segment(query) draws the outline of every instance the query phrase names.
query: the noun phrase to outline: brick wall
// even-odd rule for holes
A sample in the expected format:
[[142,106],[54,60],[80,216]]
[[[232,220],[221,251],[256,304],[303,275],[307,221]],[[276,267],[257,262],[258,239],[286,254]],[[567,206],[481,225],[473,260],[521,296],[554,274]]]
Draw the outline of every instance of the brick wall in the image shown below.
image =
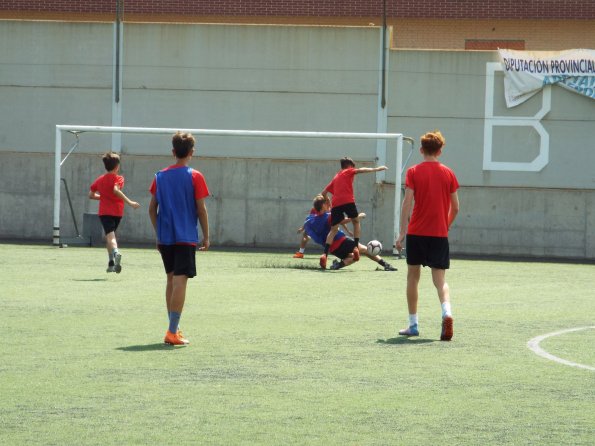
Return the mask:
[[[283,17],[378,17],[382,14],[383,0],[201,0],[124,0],[125,14],[156,15],[226,16],[231,18],[239,16]],[[595,19],[595,0],[386,0],[387,15],[394,18],[497,19]],[[19,11],[57,13],[109,14],[115,12],[116,0],[0,0],[0,11]]]
[[[412,19],[397,20],[392,23],[394,27],[392,48],[401,48],[465,49],[468,40],[488,41],[524,41],[524,49],[536,51],[545,50],[554,51],[575,48],[595,48],[595,20],[588,20],[582,21],[577,25],[577,21],[561,20],[482,20],[460,19],[455,20],[427,19]],[[500,47],[520,49],[520,47],[504,45]],[[489,48],[472,47],[466,49],[488,49]],[[432,30],[432,32],[419,32],[425,29]]]

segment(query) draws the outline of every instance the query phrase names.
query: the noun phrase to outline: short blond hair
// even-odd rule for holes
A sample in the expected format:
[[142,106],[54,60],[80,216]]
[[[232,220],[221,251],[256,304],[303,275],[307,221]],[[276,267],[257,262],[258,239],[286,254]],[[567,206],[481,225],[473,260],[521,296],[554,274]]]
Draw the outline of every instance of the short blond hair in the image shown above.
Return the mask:
[[321,211],[323,206],[326,202],[327,201],[326,199],[323,195],[319,194],[314,197],[313,203],[313,207],[317,212]]

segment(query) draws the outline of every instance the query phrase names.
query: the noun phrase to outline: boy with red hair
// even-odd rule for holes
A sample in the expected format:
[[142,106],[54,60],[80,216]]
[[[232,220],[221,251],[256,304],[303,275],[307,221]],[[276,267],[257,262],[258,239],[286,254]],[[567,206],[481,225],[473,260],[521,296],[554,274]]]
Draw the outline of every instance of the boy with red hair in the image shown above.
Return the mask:
[[423,162],[409,168],[406,174],[405,191],[400,222],[400,232],[395,245],[398,251],[403,250],[403,242],[406,235],[406,248],[408,269],[406,290],[409,315],[409,327],[399,331],[399,335],[412,336],[419,336],[417,311],[418,297],[418,287],[422,265],[431,267],[433,283],[436,288],[442,308],[442,329],[440,339],[444,341],[450,341],[453,335],[453,320],[451,311],[449,287],[445,280],[445,273],[450,264],[448,231],[459,211],[459,201],[457,193],[459,186],[456,176],[452,170],[438,161],[446,141],[438,130],[424,134],[421,138],[421,146],[420,151],[424,159]]

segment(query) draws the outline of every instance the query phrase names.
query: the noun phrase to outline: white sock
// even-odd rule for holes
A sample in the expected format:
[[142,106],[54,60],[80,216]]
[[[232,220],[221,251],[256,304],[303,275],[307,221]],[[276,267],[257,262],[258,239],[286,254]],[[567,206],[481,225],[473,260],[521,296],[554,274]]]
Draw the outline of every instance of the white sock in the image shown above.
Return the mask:
[[447,316],[452,316],[450,302],[445,302],[441,304],[442,310],[442,316],[443,318]]
[[299,252],[303,254],[305,252],[305,248],[301,248],[300,247]]
[[418,318],[417,314],[410,314],[409,317],[409,326],[417,325],[418,323]]

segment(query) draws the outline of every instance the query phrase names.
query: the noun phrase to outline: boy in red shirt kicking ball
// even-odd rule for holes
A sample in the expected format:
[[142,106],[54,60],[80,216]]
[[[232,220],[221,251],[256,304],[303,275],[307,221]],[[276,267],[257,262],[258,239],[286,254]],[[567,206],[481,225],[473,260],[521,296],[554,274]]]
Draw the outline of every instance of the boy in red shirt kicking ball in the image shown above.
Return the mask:
[[442,308],[442,329],[440,339],[444,341],[451,341],[453,334],[453,320],[451,311],[449,287],[445,280],[445,272],[450,266],[448,232],[459,211],[459,201],[457,191],[459,184],[453,171],[438,161],[446,141],[438,130],[424,134],[421,138],[421,146],[420,151],[423,157],[423,162],[409,168],[406,174],[405,191],[400,222],[400,232],[395,244],[399,253],[403,248],[403,242],[406,235],[406,246],[408,270],[406,291],[409,314],[409,327],[399,331],[400,336],[419,336],[417,312],[418,296],[418,286],[422,266],[430,266],[433,283],[436,288]]
[[121,273],[121,260],[122,256],[118,249],[115,231],[118,227],[124,212],[124,202],[135,209],[140,207],[140,203],[130,200],[122,191],[124,184],[124,178],[118,174],[120,166],[120,156],[116,153],[108,152],[104,154],[102,159],[107,173],[102,175],[96,179],[90,187],[89,198],[95,200],[99,200],[99,209],[98,214],[105,233],[106,241],[106,248],[108,252],[109,259],[107,272]]
[[361,229],[360,222],[358,217],[359,213],[355,204],[355,200],[353,188],[353,183],[355,175],[362,173],[369,173],[387,170],[387,166],[381,166],[373,168],[356,168],[353,160],[347,156],[340,160],[341,169],[324,189],[321,194],[325,199],[328,199],[328,193],[332,193],[331,224],[331,229],[327,237],[324,249],[324,253],[320,258],[320,265],[322,269],[326,269],[327,258],[330,247],[339,229],[339,226],[346,216],[352,220],[355,246],[353,252],[355,261],[359,261],[359,252],[358,247]]

